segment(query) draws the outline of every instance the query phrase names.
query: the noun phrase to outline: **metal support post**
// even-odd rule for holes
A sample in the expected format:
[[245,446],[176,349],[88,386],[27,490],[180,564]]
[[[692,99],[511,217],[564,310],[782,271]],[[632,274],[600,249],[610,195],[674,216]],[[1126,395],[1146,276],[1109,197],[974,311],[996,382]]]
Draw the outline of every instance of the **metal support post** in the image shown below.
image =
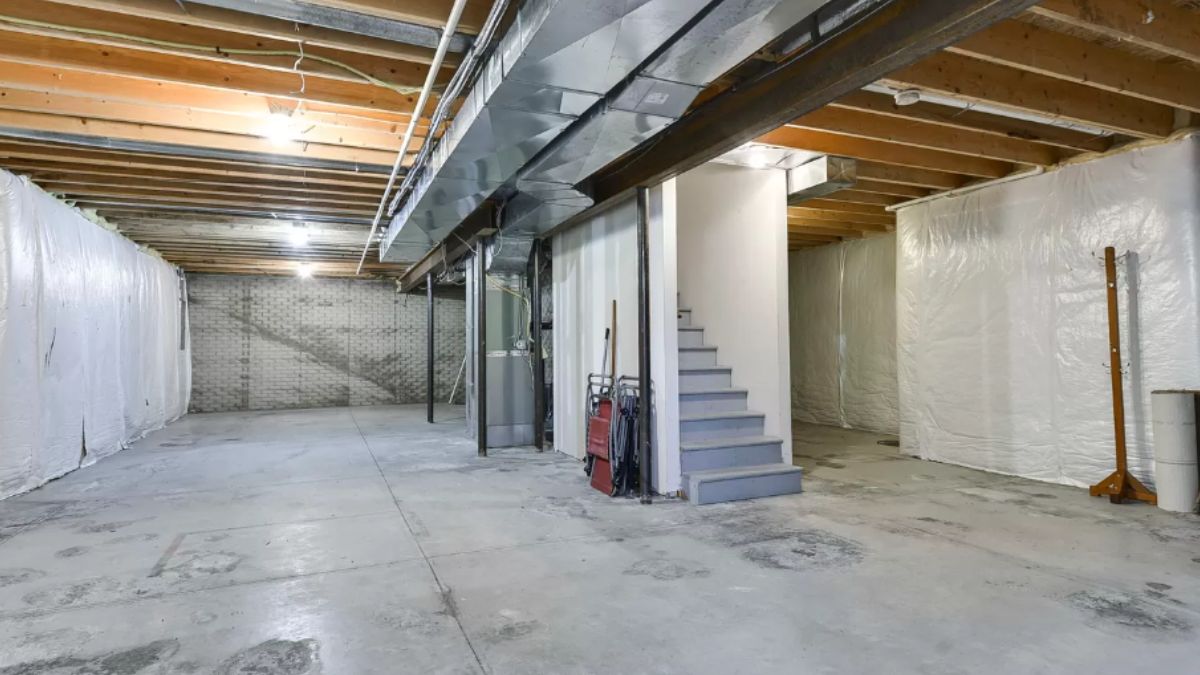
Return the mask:
[[637,219],[638,275],[638,375],[639,379],[638,434],[641,503],[648,504],[652,503],[651,492],[651,388],[650,315],[649,265],[649,188],[639,185],[636,194]]
[[434,423],[435,380],[434,376],[435,344],[435,332],[434,321],[435,317],[434,300],[434,283],[432,274],[426,274],[427,294],[427,359],[426,370],[427,392],[427,420],[430,425]]
[[544,450],[545,440],[545,369],[543,355],[542,314],[542,294],[541,277],[543,240],[537,240],[533,244],[531,277],[529,285],[531,297],[531,313],[530,326],[534,395],[534,445],[540,451]]
[[477,241],[474,263],[475,301],[475,325],[476,347],[475,382],[478,456],[487,457],[487,429],[488,425],[487,406],[486,298],[487,286],[485,277],[484,246],[483,241]]

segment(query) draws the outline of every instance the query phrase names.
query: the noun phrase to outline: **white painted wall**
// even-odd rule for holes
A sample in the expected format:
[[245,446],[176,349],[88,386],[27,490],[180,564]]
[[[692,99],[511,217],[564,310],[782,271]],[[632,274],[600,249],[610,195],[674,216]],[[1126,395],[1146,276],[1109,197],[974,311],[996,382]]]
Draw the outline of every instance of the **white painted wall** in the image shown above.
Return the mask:
[[611,325],[612,301],[617,300],[616,375],[637,375],[637,294],[636,213],[634,199],[629,199],[552,238],[553,308],[554,448],[579,459],[585,458],[585,399],[587,375],[603,371],[604,330]]
[[[605,328],[611,326],[612,300],[617,300],[616,375],[638,375],[637,261],[636,206],[633,197],[552,238],[554,326],[553,334],[554,424],[554,449],[582,460],[585,455],[585,394],[587,374],[601,372]],[[656,419],[678,420],[675,252],[675,202],[673,181],[650,191],[651,372]],[[662,494],[679,490],[678,424],[656,424],[654,431],[654,488]]]
[[788,278],[785,172],[776,169],[760,170],[710,163],[677,178],[678,281],[681,306],[693,308],[693,322],[706,328],[706,341],[718,347],[718,362],[733,368],[733,385],[748,388],[750,408],[766,414],[766,433],[784,439],[782,461],[791,462]]

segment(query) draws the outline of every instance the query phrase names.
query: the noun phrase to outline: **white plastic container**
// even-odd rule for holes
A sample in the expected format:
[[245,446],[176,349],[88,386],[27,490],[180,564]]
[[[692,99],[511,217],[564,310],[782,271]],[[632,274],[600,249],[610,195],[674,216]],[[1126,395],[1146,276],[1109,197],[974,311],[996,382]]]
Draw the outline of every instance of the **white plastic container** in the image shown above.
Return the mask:
[[1197,391],[1193,390],[1152,391],[1152,424],[1155,459],[1155,479],[1159,508],[1175,512],[1192,512],[1196,510],[1197,497],[1200,492],[1200,465],[1198,465],[1196,403]]

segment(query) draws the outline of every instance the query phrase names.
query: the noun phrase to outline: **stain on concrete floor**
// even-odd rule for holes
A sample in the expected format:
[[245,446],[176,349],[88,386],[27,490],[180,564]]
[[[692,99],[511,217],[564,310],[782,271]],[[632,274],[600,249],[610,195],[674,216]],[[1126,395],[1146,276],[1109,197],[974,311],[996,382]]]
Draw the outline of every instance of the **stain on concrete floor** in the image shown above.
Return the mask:
[[236,654],[221,663],[216,670],[217,675],[316,675],[321,672],[318,641],[312,639],[296,640],[273,639],[263,642]]
[[[153,642],[134,648],[86,658],[82,657],[61,657],[40,661],[29,662],[0,668],[0,675],[137,675],[147,673],[151,667],[164,663],[173,657],[179,650],[178,640],[168,639]],[[182,672],[176,669],[171,672]]]
[[1067,596],[1066,600],[1069,605],[1085,614],[1087,623],[1103,631],[1120,636],[1147,639],[1153,641],[1190,640],[1194,629],[1190,622],[1175,612],[1132,595],[1104,590],[1094,591],[1078,591]]

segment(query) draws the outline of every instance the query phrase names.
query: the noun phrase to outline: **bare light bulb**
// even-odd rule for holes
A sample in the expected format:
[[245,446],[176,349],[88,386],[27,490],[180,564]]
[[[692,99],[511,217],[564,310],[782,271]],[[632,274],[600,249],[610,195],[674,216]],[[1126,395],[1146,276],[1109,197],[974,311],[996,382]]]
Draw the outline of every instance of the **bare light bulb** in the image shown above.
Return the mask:
[[290,243],[294,247],[304,247],[308,245],[309,241],[309,234],[306,228],[299,226],[293,226],[288,233]]
[[283,146],[293,140],[294,132],[291,117],[288,113],[272,113],[266,117],[261,132],[262,136],[276,146]]
[[313,270],[311,265],[307,263],[300,263],[297,267],[297,276],[303,279],[310,279],[313,275]]

